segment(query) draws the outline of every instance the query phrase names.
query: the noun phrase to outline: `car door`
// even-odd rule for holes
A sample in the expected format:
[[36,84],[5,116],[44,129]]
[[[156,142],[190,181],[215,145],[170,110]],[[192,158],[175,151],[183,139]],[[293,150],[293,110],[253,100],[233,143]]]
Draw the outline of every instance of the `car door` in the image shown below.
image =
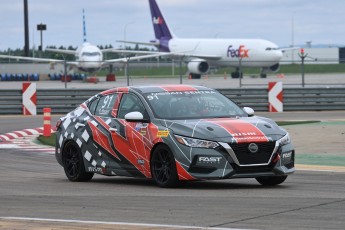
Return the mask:
[[[134,171],[137,171],[147,177],[150,177],[150,169],[149,165],[150,151],[151,146],[147,137],[146,138],[147,133],[148,123],[138,122],[129,122],[125,120],[125,115],[131,112],[139,112],[143,114],[144,118],[148,119],[148,115],[146,110],[142,102],[138,96],[134,94],[130,93],[122,93],[121,100],[117,111],[117,115],[114,119],[114,126],[111,133],[113,142],[117,151],[134,167]],[[132,168],[127,166],[126,168],[130,169]]]

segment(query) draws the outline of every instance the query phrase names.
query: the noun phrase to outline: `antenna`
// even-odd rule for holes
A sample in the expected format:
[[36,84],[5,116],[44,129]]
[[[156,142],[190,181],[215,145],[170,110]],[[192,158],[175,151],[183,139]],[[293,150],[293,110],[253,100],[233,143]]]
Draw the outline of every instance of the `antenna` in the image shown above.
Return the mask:
[[84,43],[87,42],[86,35],[86,28],[85,15],[85,11],[83,8],[83,41]]

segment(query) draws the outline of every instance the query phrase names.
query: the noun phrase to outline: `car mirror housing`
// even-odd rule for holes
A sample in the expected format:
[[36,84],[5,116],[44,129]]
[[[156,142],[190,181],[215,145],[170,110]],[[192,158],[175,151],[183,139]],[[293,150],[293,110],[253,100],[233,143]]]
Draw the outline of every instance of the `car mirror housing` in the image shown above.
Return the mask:
[[248,107],[243,107],[243,111],[247,113],[249,117],[254,116],[254,110],[252,108]]
[[144,119],[144,117],[142,113],[141,112],[133,111],[135,112],[130,112],[125,115],[124,117],[126,121],[131,122],[149,122],[149,120],[148,119]]

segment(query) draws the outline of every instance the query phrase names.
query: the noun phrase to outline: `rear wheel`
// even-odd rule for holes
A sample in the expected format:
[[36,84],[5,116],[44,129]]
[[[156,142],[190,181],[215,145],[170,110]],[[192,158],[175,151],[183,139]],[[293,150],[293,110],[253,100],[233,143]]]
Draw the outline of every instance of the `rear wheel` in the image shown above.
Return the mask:
[[153,178],[157,184],[161,187],[166,187],[164,188],[172,187],[176,187],[179,183],[176,166],[175,159],[171,151],[167,146],[161,145],[156,148],[152,154],[151,160],[150,165],[151,163],[151,170]]
[[76,143],[74,142],[68,142],[65,146],[63,152],[62,160],[65,173],[68,179],[73,182],[79,182],[90,181],[95,173],[86,172],[85,169],[83,160],[82,155],[80,149]]
[[257,177],[256,179],[261,185],[268,186],[272,186],[280,184],[284,182],[287,178],[287,176],[274,176],[270,177]]

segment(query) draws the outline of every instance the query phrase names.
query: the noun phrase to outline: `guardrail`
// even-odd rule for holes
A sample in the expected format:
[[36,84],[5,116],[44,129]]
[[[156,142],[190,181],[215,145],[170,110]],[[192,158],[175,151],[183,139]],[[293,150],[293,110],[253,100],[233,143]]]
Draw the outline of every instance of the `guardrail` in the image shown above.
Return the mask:
[[[345,88],[285,88],[283,94],[284,100],[283,111],[310,111],[333,110],[345,110]],[[106,89],[37,89],[37,114],[43,114],[43,108],[50,107],[53,114],[64,114],[72,110],[90,97]],[[264,88],[232,88],[230,89],[218,89],[219,92],[230,98],[242,107],[245,106],[251,107],[257,111],[268,111],[268,91]],[[22,90],[12,90],[0,89],[0,114],[22,114]]]

